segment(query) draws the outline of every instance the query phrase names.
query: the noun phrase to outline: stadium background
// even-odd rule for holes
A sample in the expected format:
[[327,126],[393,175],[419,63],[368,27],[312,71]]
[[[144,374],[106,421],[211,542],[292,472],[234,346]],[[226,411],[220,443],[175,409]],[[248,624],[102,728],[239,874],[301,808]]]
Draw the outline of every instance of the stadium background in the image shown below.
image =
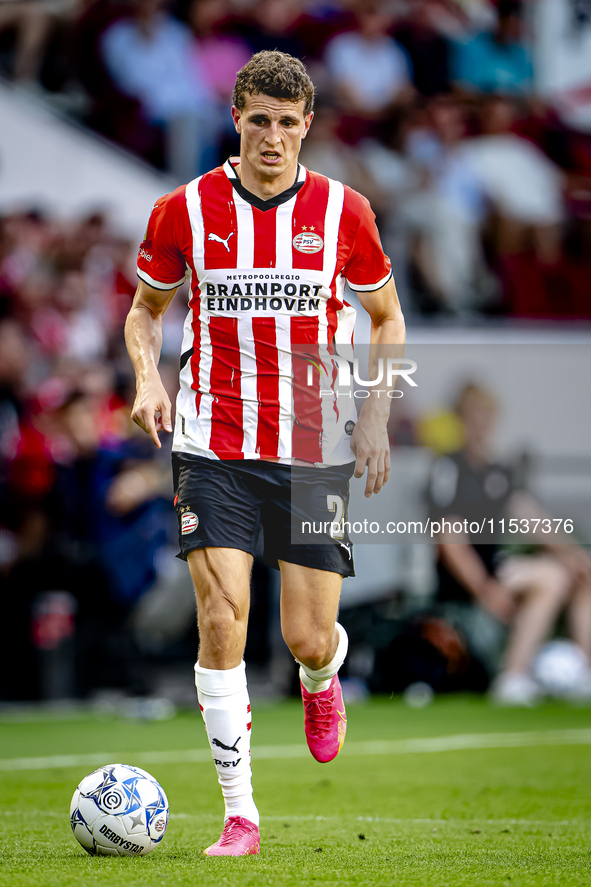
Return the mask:
[[[221,160],[237,147],[228,109],[235,72],[255,50],[277,48],[304,58],[318,89],[316,117],[301,158],[309,167],[346,182],[369,197],[392,261],[411,343],[468,347],[526,343],[551,348],[589,347],[591,334],[591,4],[578,0],[537,0],[533,2],[426,0],[387,3],[200,0],[192,3],[2,0],[0,4],[0,574],[5,668],[0,676],[0,703],[76,700],[149,718],[167,717],[175,706],[195,706],[191,669],[197,643],[191,587],[176,553],[167,446],[159,454],[128,419],[134,384],[121,333],[135,287],[134,257],[151,206],[158,196]],[[342,617],[353,639],[347,670],[350,697],[362,699],[369,690],[404,690],[396,672],[397,650],[412,647],[417,615],[428,611],[437,586],[432,546],[406,545],[357,548],[358,579],[345,583]],[[526,447],[505,426],[500,454],[527,463],[530,483],[555,513],[589,513],[589,456],[584,437],[528,435]],[[395,483],[459,439],[453,401],[476,364],[461,352],[445,384],[401,414],[391,426]],[[253,696],[276,699],[291,691],[295,671],[278,633],[278,578],[257,562],[253,579],[253,609],[246,656]],[[161,372],[174,396],[184,303],[180,292],[166,317]],[[485,378],[508,417],[516,406],[511,384]],[[462,639],[438,633],[433,648],[441,656]],[[418,496],[417,484],[404,492],[409,509]],[[441,680],[438,690],[465,689],[467,685]],[[484,691],[490,676],[480,676],[473,687]]]

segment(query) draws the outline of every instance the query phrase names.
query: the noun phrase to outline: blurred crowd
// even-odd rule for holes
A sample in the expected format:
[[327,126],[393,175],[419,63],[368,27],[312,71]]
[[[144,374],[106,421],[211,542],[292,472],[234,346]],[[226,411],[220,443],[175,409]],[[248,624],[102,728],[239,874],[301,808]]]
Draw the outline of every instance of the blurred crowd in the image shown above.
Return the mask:
[[[0,224],[0,582],[4,624],[12,627],[2,638],[13,667],[0,680],[0,697],[23,698],[38,694],[39,655],[60,645],[77,625],[78,650],[76,695],[90,691],[85,682],[133,684],[133,651],[119,637],[120,629],[137,599],[157,580],[161,555],[175,541],[169,463],[129,419],[134,390],[123,339],[123,325],[135,288],[134,247],[111,234],[98,214],[68,226],[32,212],[5,217]],[[174,389],[174,372],[163,358],[163,376]]]
[[[310,167],[351,184],[370,198],[408,310],[466,316],[485,313],[528,317],[590,319],[591,135],[568,126],[553,107],[542,102],[534,88],[532,2],[523,0],[210,0],[2,0],[0,7],[0,70],[24,87],[54,98],[92,128],[184,182],[218,163],[237,147],[229,110],[235,74],[254,51],[277,48],[303,58],[317,87],[317,118],[301,157]],[[584,4],[573,3],[573,28],[583,31],[591,26]]]

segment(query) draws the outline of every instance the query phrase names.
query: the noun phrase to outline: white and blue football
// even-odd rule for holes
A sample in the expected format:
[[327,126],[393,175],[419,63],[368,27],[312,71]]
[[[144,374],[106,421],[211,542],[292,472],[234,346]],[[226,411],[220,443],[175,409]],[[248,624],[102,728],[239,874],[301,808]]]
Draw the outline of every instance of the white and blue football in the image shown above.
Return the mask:
[[102,767],[85,777],[75,790],[70,807],[70,823],[75,837],[85,850],[92,855],[129,856],[144,856],[159,845],[167,829],[169,817],[169,807],[166,795],[159,783],[147,772],[139,768],[122,764],[113,764]]

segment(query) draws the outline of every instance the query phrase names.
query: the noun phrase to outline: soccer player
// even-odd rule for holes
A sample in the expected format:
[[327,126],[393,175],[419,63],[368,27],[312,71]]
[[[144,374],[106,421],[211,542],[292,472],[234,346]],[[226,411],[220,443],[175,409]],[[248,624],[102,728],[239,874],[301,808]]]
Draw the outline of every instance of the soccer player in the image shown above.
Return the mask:
[[[172,432],[170,402],[158,373],[162,317],[188,271],[190,278],[189,312],[185,323],[173,445],[173,468],[182,557],[187,560],[196,591],[200,645],[195,677],[198,697],[225,802],[225,823],[221,838],[203,853],[236,856],[259,853],[259,813],[253,800],[250,761],[251,713],[243,659],[249,606],[249,582],[255,544],[262,524],[266,560],[281,571],[281,621],[283,637],[299,664],[307,743],[316,760],[327,763],[337,755],[344,740],[347,720],[337,673],[347,654],[347,635],[336,619],[343,576],[354,575],[347,534],[335,533],[320,545],[292,544],[290,487],[293,475],[308,498],[305,508],[313,518],[339,524],[346,513],[350,477],[366,475],[365,496],[379,492],[389,477],[389,446],[386,428],[390,401],[371,390],[355,423],[349,408],[319,396],[319,349],[351,341],[355,312],[344,300],[345,281],[355,291],[372,321],[371,344],[378,347],[404,342],[404,325],[388,259],[383,252],[368,200],[347,187],[298,165],[299,150],[313,120],[314,87],[301,61],[278,51],[258,52],[237,75],[231,115],[240,138],[240,155],[162,198],[154,206],[138,259],[139,286],[126,325],[126,342],[136,372],[137,394],[132,416],[160,448],[159,431]],[[310,352],[315,396],[305,386],[297,353],[303,347]]]

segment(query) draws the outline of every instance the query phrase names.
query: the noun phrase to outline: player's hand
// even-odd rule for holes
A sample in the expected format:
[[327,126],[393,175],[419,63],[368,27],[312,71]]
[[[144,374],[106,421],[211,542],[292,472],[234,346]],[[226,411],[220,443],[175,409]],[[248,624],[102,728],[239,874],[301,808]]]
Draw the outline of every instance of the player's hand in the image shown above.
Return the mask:
[[162,448],[158,435],[161,430],[172,433],[171,412],[171,405],[170,400],[159,377],[138,387],[136,397],[131,415],[133,421],[149,435],[157,448]]
[[362,477],[367,466],[367,481],[364,495],[367,499],[374,493],[378,493],[388,480],[390,471],[390,450],[388,436],[383,418],[378,414],[369,413],[364,416],[362,412],[352,434],[350,447],[356,458],[356,462],[354,476],[358,478]]
[[568,570],[571,581],[576,583],[587,582],[591,582],[591,558],[588,552],[576,545],[565,545],[556,552],[557,557]]
[[500,621],[504,623],[508,623],[513,615],[515,610],[515,604],[514,597],[510,591],[503,586],[495,579],[491,578],[485,585],[479,598],[481,605]]

